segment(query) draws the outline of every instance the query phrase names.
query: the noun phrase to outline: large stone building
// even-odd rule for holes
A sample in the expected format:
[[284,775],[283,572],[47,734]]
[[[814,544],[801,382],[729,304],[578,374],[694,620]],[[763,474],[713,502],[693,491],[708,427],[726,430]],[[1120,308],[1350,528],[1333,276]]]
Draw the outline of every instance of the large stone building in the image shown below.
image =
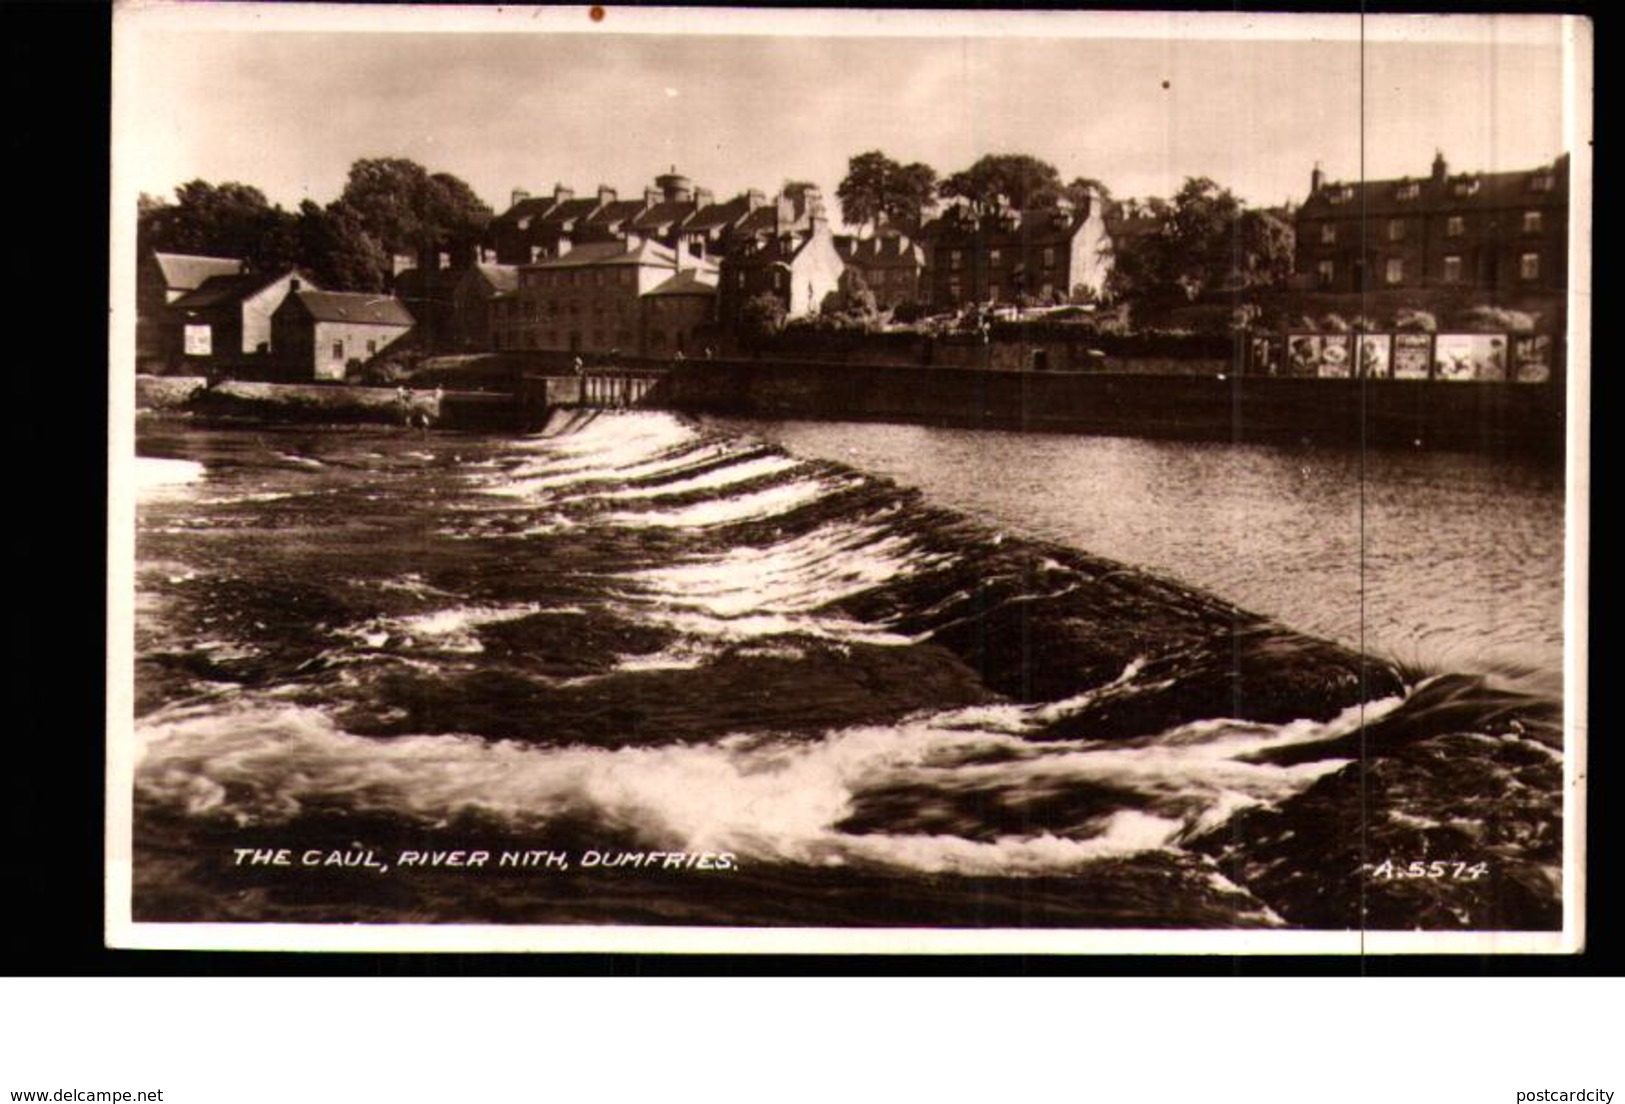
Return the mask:
[[1017,303],[1023,298],[1043,304],[1103,295],[1111,266],[1111,240],[1104,221],[1104,204],[1092,194],[1079,203],[1061,201],[1052,206],[1022,210],[1007,206],[979,216],[963,206],[952,208],[923,226],[920,234],[926,253],[922,282],[926,303],[941,310],[976,304]]
[[1389,289],[1471,289],[1510,293],[1559,293],[1566,287],[1569,163],[1567,154],[1548,165],[1513,172],[1452,174],[1441,152],[1427,177],[1344,182],[1328,182],[1317,165],[1311,176],[1311,192],[1296,214],[1295,268],[1300,284],[1330,292],[1362,292]]
[[643,357],[693,353],[701,330],[715,322],[716,268],[707,260],[693,257],[684,249],[634,236],[625,240],[564,246],[562,255],[519,266],[515,290],[491,299],[491,346],[498,350],[545,350],[597,354],[621,353]]

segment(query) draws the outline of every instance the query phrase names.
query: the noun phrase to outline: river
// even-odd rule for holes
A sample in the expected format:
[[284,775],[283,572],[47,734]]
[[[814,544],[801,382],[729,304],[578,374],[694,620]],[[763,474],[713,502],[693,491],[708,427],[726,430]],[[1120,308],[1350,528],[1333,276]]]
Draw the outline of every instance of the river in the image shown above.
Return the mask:
[[138,921],[829,927],[1551,930],[1562,904],[1561,480],[1546,471],[1465,457],[1358,454],[862,425],[693,423],[658,413],[618,413],[561,420],[532,437],[201,425],[162,417],[141,422],[137,523],[134,918]]

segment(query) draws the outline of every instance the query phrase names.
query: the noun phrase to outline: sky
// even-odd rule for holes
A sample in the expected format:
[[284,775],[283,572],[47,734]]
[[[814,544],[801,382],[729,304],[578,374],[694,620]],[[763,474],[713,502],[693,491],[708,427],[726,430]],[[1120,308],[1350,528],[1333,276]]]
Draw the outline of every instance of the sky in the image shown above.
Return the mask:
[[581,8],[524,11],[338,10],[317,5],[185,7],[139,2],[115,16],[115,193],[166,195],[190,179],[252,183],[282,206],[335,199],[353,160],[396,155],[460,177],[500,213],[517,187],[540,195],[561,182],[584,194],[603,183],[634,196],[672,166],[722,199],[754,186],[772,194],[786,179],[814,180],[831,200],[852,155],[875,148],[902,162],[923,161],[945,176],[987,153],[1029,153],[1057,166],[1063,178],[1098,177],[1118,196],[1171,195],[1187,176],[1208,176],[1260,206],[1303,200],[1317,161],[1331,180],[1425,175],[1438,148],[1455,171],[1529,168],[1549,161],[1577,141],[1566,123],[1564,24],[1554,17],[1418,17],[1174,15],[1084,16],[1049,13],[779,13],[693,9],[612,9],[597,23]]

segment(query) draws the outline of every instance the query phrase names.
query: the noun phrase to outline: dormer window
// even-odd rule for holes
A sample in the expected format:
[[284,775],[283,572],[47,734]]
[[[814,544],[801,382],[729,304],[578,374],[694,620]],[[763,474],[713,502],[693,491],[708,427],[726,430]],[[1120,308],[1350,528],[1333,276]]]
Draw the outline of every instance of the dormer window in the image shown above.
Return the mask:
[[1395,195],[1396,199],[1402,201],[1414,199],[1418,197],[1420,189],[1418,183],[1414,182],[1407,182],[1399,185],[1396,190]]
[[1476,178],[1465,178],[1456,181],[1453,185],[1453,193],[1458,196],[1468,196],[1476,194],[1480,187],[1480,181]]
[[1328,196],[1329,202],[1335,205],[1347,203],[1353,199],[1354,189],[1350,186],[1345,185],[1330,189]]
[[1550,192],[1554,190],[1555,182],[1554,177],[1548,173],[1539,173],[1531,177],[1529,186],[1531,191],[1540,192]]

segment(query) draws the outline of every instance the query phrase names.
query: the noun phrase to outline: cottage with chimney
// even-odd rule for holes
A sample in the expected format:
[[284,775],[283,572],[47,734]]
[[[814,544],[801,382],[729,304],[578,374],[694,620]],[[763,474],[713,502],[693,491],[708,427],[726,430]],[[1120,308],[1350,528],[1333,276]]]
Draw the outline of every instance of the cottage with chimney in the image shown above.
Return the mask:
[[807,185],[782,192],[773,205],[751,211],[734,229],[732,245],[721,266],[719,306],[723,323],[731,328],[736,325],[744,303],[766,293],[779,300],[789,318],[809,316],[843,301],[842,282],[846,267],[831,232],[820,192]]
[[364,293],[324,292],[295,285],[271,318],[272,345],[281,375],[290,380],[343,380],[351,367],[359,367],[403,338],[413,328],[414,318],[400,301],[390,296]]
[[166,307],[195,290],[211,277],[241,275],[247,266],[243,259],[155,252],[148,252],[138,261],[136,285],[137,322],[136,335],[136,353],[138,370],[152,370],[167,366],[170,351],[165,332],[168,319]]
[[294,287],[316,288],[315,283],[303,272],[293,269],[279,274],[249,273],[210,276],[194,289],[174,301],[167,307],[164,343],[169,362],[190,373],[253,369],[255,361],[267,362],[273,350],[271,317]]

